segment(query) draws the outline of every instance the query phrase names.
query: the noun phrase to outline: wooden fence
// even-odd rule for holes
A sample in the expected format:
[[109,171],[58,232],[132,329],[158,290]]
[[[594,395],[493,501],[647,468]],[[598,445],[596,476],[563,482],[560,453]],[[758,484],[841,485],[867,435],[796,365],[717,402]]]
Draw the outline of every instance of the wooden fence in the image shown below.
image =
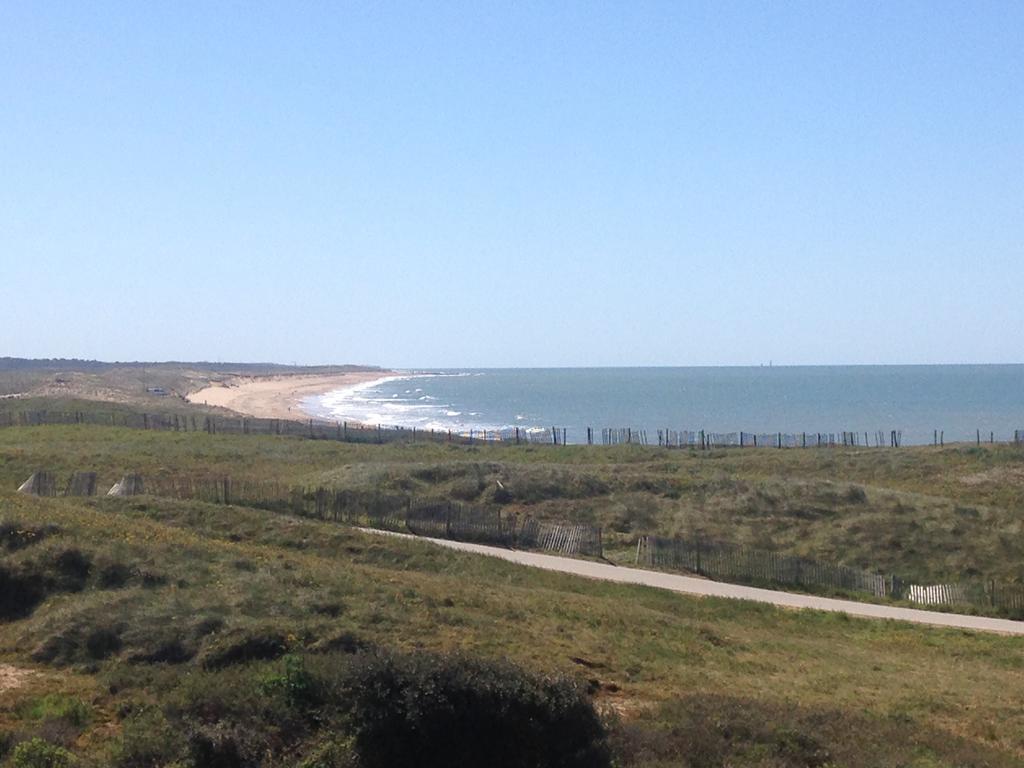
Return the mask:
[[[114,496],[147,495],[220,504],[236,504],[341,523],[463,541],[556,552],[571,555],[603,556],[602,533],[600,527],[578,524],[544,522],[503,513],[500,508],[473,507],[449,501],[415,503],[408,495],[383,493],[375,490],[294,487],[276,483],[234,479],[223,476],[166,476],[145,478],[131,472],[123,476],[106,494]],[[38,471],[18,489],[24,493],[43,496],[57,496],[61,488],[52,472]],[[96,474],[77,472],[64,488],[64,495],[95,495],[97,490]]]
[[779,554],[769,551],[698,539],[690,540],[641,536],[638,542],[636,558],[637,565],[683,570],[723,581],[862,592],[878,597],[888,597],[931,606],[963,606],[999,609],[1014,615],[1024,614],[1024,585],[1001,585],[993,581],[921,586],[907,582],[896,576],[888,576],[845,566]]
[[[75,412],[42,410],[38,411],[0,411],[0,428],[8,427],[83,424],[120,427],[133,429],[224,434],[280,435],[363,443],[380,443],[397,441],[470,442],[486,439],[490,442],[501,438],[500,433],[475,431],[465,435],[450,431],[412,429],[400,427],[371,426],[313,419],[299,421],[295,420],[205,415],[152,414],[123,411],[102,412],[98,411]],[[531,436],[523,429],[521,437],[522,442],[531,441]]]
[[[470,430],[466,432],[366,425],[311,419],[301,421],[261,418],[172,414],[149,414],[126,411],[103,412],[99,411],[75,412],[40,410],[36,411],[0,411],[0,427],[82,424],[103,425],[148,430],[226,434],[281,435],[359,443],[413,442],[562,445],[570,444],[570,433],[566,427],[534,428],[515,427],[496,430]],[[776,433],[688,431],[665,428],[657,430],[657,446],[708,450],[726,448],[899,447],[903,445],[902,430]],[[585,427],[585,443],[609,445],[634,444],[643,446],[652,445],[646,429],[629,427],[596,429]],[[1012,444],[1024,445],[1024,430],[1014,430]],[[944,432],[935,429],[933,444],[944,445]],[[987,442],[995,443],[995,432],[989,432]],[[982,443],[982,432],[976,430],[976,442]]]
[[[823,447],[899,447],[902,443],[902,431],[894,430],[887,433],[883,431],[865,432],[844,431],[831,433],[785,433],[719,432],[679,430],[667,428],[657,430],[657,446],[675,448],[713,449],[718,448],[800,448]],[[606,428],[601,431],[601,443],[605,445],[629,444],[648,445],[647,430],[631,428]],[[592,443],[592,433],[588,428],[588,443]]]
[[[318,487],[311,489],[257,481],[237,481],[221,476],[202,477],[186,476],[160,477],[145,480],[138,474],[126,474],[108,491],[108,495],[131,496],[142,494],[223,504],[236,504],[336,522],[427,536],[576,555],[603,557],[602,529],[596,526],[542,521],[505,514],[498,508],[478,508],[447,501],[414,503],[408,495]],[[900,579],[845,566],[702,539],[665,538],[645,535],[638,538],[636,560],[638,566],[683,570],[730,582],[847,590],[934,606],[967,606],[998,609],[1016,615],[1024,615],[1024,585],[970,582],[921,586]],[[97,494],[97,475],[92,472],[74,472],[66,484],[59,484],[55,473],[39,470],[19,487],[19,492],[41,496],[91,496]]]
[[886,577],[857,569],[761,550],[699,539],[690,540],[643,536],[638,540],[637,563],[642,565],[682,569],[724,581],[752,582],[809,587],[819,587],[864,592],[881,597],[890,592]]
[[579,554],[603,557],[602,528],[583,524],[556,523],[541,521],[531,518],[526,518],[518,532],[516,542],[522,548],[546,550],[567,554]]

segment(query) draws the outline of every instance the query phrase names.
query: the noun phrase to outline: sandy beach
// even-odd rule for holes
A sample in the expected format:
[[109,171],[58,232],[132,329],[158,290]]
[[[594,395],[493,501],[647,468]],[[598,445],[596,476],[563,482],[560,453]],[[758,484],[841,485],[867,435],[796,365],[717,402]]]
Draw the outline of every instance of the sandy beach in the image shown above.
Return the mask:
[[185,398],[193,403],[222,407],[249,416],[263,418],[294,419],[308,418],[312,415],[303,410],[302,401],[309,397],[383,378],[389,375],[389,371],[367,371],[325,375],[288,375],[257,377],[239,377],[224,384],[205,387],[188,394]]

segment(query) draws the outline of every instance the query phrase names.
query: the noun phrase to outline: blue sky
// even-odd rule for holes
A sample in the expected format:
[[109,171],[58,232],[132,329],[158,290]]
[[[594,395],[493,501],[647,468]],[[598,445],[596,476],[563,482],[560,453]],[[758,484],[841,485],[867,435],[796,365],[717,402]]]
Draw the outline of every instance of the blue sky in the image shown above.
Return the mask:
[[402,3],[52,3],[5,0],[0,10],[0,354],[118,359],[187,359],[373,363],[391,366],[504,366],[892,363],[1024,362],[1024,4],[1018,2]]

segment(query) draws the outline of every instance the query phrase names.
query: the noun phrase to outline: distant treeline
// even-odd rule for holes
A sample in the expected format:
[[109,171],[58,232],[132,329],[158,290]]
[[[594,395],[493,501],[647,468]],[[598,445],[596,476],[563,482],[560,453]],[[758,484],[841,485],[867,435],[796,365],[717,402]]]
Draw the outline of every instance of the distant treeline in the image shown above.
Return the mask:
[[373,371],[384,370],[375,366],[344,365],[301,366],[270,363],[192,362],[176,361],[154,362],[133,361],[119,362],[58,358],[46,359],[32,359],[9,357],[0,357],[0,372],[19,371],[42,372],[71,372],[100,373],[120,369],[176,369],[226,374],[239,373],[250,375],[281,373],[295,373],[322,374]]

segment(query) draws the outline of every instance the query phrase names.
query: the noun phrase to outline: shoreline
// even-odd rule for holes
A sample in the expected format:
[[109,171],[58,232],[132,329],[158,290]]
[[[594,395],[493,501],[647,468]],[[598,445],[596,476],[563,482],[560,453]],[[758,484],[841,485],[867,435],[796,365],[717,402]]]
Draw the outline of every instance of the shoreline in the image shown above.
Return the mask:
[[308,398],[381,380],[391,378],[396,375],[392,370],[350,372],[324,375],[288,374],[267,376],[237,377],[223,384],[210,385],[188,393],[186,398],[190,403],[224,408],[246,416],[290,420],[302,420],[321,417],[306,410],[303,402]]

